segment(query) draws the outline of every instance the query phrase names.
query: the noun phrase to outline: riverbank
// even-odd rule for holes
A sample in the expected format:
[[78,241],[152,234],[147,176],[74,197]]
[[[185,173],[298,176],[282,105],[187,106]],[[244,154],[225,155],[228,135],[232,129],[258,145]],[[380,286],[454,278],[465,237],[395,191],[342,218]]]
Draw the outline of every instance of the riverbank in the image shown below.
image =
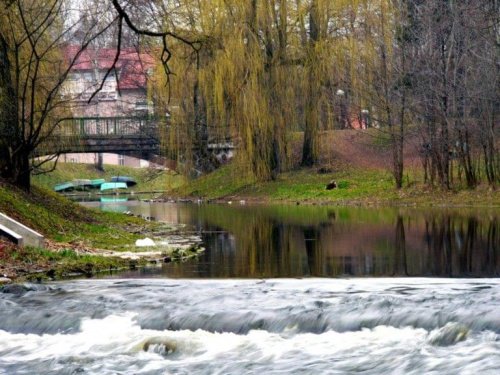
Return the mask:
[[[90,276],[101,272],[141,267],[165,259],[169,260],[184,256],[193,256],[202,250],[198,241],[191,236],[183,235],[179,228],[163,223],[148,222],[143,219],[122,214],[87,209],[50,191],[33,185],[30,195],[5,183],[0,183],[0,211],[44,235],[47,240],[45,249],[20,248],[5,241],[0,241],[0,275],[1,283],[13,281],[53,279],[78,275],[83,276]],[[176,237],[168,245],[144,247],[134,246],[137,240],[148,238],[167,238]]]
[[[390,143],[385,134],[374,128],[362,132],[353,130],[325,132],[321,135],[319,164],[310,168],[300,168],[302,137],[301,133],[293,133],[291,144],[291,170],[278,175],[275,181],[258,182],[248,176],[247,170],[239,168],[236,163],[231,162],[213,172],[190,181],[172,171],[129,168],[121,166],[105,166],[106,173],[96,171],[94,165],[74,164],[59,164],[53,173],[33,177],[34,184],[51,189],[56,183],[77,178],[104,178],[116,175],[129,175],[138,181],[137,190],[160,190],[165,191],[161,198],[177,200],[234,202],[249,201],[268,203],[282,203],[320,205],[407,206],[462,206],[473,207],[500,206],[500,193],[486,184],[480,185],[474,189],[468,189],[456,163],[453,164],[452,190],[444,190],[438,186],[425,183],[424,173],[418,147],[419,140],[409,140],[405,148],[405,167],[403,188],[397,191],[391,170],[392,160]],[[327,190],[327,184],[335,182],[335,188]]]
[[[49,173],[32,176],[32,183],[37,186],[48,190],[52,190],[56,184],[77,179],[104,179],[109,182],[112,176],[126,176],[131,177],[137,182],[137,186],[129,190],[131,191],[161,191],[178,187],[184,183],[184,178],[179,174],[173,171],[167,169],[145,168],[137,168],[122,166],[108,165],[104,165],[104,171],[97,170],[94,164],[58,163],[56,169]],[[54,164],[48,163],[47,167],[50,168]]]
[[[371,166],[355,161],[344,156],[322,160],[321,164],[312,168],[297,167],[288,172],[280,174],[275,181],[263,182],[259,183],[249,177],[234,164],[230,163],[211,173],[190,181],[171,171],[152,171],[116,166],[105,166],[106,173],[95,171],[94,165],[74,164],[59,165],[51,174],[34,177],[34,185],[49,189],[56,183],[77,178],[104,178],[116,175],[129,175],[139,181],[134,193],[144,190],[163,192],[161,199],[224,202],[240,202],[280,203],[314,205],[408,206],[431,207],[435,206],[480,207],[500,206],[500,193],[485,184],[471,190],[456,184],[453,190],[444,190],[436,186],[432,187],[423,183],[423,175],[420,165],[415,161],[408,165],[403,188],[399,190],[395,189],[393,176],[388,168],[384,168],[383,157],[373,158]],[[327,191],[326,187],[332,181],[336,181],[336,188]],[[150,198],[142,195],[140,199]]]
[[[378,168],[369,169],[362,167],[345,166],[337,168],[324,164],[314,168],[298,168],[289,172],[280,174],[275,181],[258,183],[248,178],[242,178],[235,165],[230,164],[214,172],[191,181],[167,193],[163,198],[198,200],[220,202],[249,202],[326,205],[399,206],[441,207],[487,207],[500,206],[500,192],[484,185],[479,186],[475,189],[457,188],[453,190],[444,190],[438,187],[432,187],[420,181],[420,171],[416,168],[406,175],[404,188],[397,190],[394,186],[394,179],[389,171]],[[326,186],[334,180],[336,188],[328,190]]]
[[[405,145],[404,178],[402,189],[396,189],[392,169],[392,150],[387,134],[376,129],[369,129],[365,131],[348,130],[323,132],[320,137],[318,165],[306,169],[300,166],[302,151],[302,133],[294,133],[290,144],[291,158],[291,167],[289,171],[279,174],[274,181],[258,182],[249,177],[247,171],[239,168],[235,163],[230,163],[214,172],[175,187],[167,193],[166,197],[186,197],[190,199],[217,200],[231,202],[243,200],[271,203],[383,206],[468,206],[473,207],[500,206],[500,193],[485,183],[478,186],[474,189],[467,188],[463,171],[459,170],[458,161],[451,164],[451,190],[442,189],[436,182],[433,186],[426,181],[420,151],[421,144],[419,139],[408,139]],[[486,180],[479,168],[478,175],[482,181]],[[336,186],[329,191],[326,186],[331,183]]]

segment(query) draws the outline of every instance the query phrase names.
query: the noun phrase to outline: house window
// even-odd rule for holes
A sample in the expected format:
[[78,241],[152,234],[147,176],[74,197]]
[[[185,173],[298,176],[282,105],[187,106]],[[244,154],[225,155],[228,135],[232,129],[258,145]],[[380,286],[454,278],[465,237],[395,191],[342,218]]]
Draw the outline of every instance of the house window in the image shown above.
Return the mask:
[[114,74],[110,74],[105,80],[103,86],[102,91],[110,92],[114,92],[116,89],[116,80]]
[[141,101],[136,101],[135,107],[135,111],[137,116],[146,116],[148,115],[149,109],[148,102],[144,100],[139,100]]
[[136,104],[136,110],[142,110],[147,111],[148,109],[148,102],[146,101],[137,101]]
[[93,74],[90,72],[84,72],[82,75],[84,82],[88,83],[92,83],[93,81]]
[[77,163],[77,159],[72,157],[71,160],[70,158],[71,163]]
[[[90,95],[93,84],[94,84],[93,79],[93,74],[90,72],[84,72],[82,75],[83,81],[82,86],[80,92]],[[89,99],[86,97],[82,97],[82,101],[83,100]]]
[[118,164],[122,166],[124,165],[124,155],[118,155]]

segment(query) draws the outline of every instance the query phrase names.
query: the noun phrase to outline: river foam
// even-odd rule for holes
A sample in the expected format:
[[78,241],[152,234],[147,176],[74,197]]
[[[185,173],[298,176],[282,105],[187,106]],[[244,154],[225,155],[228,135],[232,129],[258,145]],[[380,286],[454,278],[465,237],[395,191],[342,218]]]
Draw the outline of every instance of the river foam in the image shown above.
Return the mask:
[[56,283],[21,294],[0,293],[0,308],[3,319],[0,323],[0,374],[258,374],[377,374],[384,373],[407,374],[437,373],[442,374],[496,374],[500,363],[500,319],[498,315],[500,283],[495,280],[389,279],[230,280],[217,281],[164,280],[105,280]]

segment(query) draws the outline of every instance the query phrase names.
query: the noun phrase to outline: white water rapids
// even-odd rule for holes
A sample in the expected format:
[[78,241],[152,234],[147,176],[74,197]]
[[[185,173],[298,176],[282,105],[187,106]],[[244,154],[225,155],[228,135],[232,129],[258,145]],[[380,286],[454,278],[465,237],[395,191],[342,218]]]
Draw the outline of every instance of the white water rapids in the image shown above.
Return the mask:
[[359,279],[188,280],[155,279],[125,280],[83,280],[43,285],[5,286],[0,296],[0,374],[279,374],[497,374],[500,366],[500,279],[380,279]]

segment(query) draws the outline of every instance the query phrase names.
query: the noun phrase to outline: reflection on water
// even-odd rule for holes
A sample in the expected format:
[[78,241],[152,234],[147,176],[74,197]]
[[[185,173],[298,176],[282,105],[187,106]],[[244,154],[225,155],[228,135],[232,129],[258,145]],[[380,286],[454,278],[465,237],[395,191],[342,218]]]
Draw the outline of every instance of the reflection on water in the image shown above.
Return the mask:
[[194,230],[202,232],[203,239],[208,251],[197,261],[162,266],[162,275],[173,277],[291,277],[314,276],[322,277],[355,276],[415,276],[476,277],[497,276],[500,270],[499,251],[500,241],[499,214],[493,210],[451,209],[430,210],[403,208],[316,207],[294,206],[262,206],[196,205],[134,202],[124,204],[124,210],[129,210],[135,214],[175,223],[184,223]]

